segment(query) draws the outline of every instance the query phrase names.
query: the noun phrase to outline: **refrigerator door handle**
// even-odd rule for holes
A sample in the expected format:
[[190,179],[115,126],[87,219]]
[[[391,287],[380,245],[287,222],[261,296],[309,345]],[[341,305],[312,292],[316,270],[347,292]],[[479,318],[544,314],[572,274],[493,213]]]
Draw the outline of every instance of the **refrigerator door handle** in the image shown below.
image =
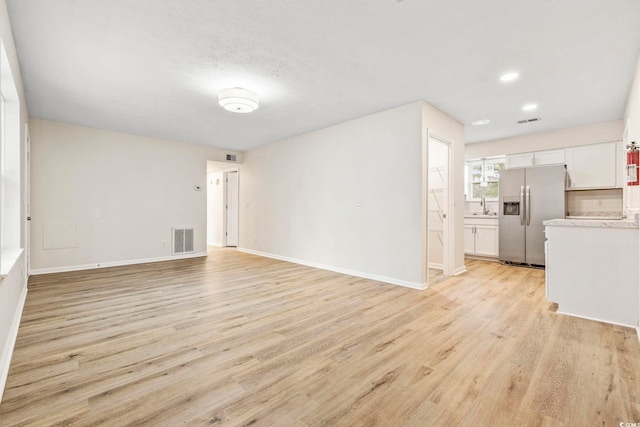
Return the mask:
[[524,201],[524,186],[521,186],[520,189],[520,216],[520,221],[521,225],[524,225],[524,212],[525,208]]
[[531,217],[530,210],[530,202],[531,198],[530,191],[530,186],[526,186],[526,225],[529,226]]

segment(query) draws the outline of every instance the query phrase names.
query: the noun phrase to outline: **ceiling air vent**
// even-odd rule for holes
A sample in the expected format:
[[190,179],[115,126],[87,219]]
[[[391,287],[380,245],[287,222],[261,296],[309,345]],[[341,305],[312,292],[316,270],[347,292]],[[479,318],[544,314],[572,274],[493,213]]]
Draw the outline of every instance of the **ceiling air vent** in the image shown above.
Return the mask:
[[518,124],[522,124],[534,122],[539,121],[542,119],[539,117],[535,117],[537,118],[526,119],[517,121]]
[[234,161],[235,163],[236,159],[236,155],[228,154],[226,156],[226,160],[229,161]]

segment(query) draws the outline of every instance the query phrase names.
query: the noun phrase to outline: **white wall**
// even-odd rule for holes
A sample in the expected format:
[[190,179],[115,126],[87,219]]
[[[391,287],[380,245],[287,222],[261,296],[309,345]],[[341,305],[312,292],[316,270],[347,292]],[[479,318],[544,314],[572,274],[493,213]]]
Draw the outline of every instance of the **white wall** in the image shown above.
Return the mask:
[[240,221],[240,249],[403,285],[422,288],[423,251],[422,228],[422,184],[423,102],[416,102],[248,151],[241,166]]
[[627,127],[628,135],[628,142],[635,141],[640,144],[640,59],[639,57],[635,71],[634,78],[629,94],[623,120],[624,125]]
[[[639,57],[634,75],[634,79],[629,94],[624,116],[623,121],[627,135],[626,142],[627,144],[634,141],[640,146],[640,59]],[[640,212],[640,187],[637,186],[625,187],[626,203],[626,207],[629,212],[637,213]]]
[[518,153],[545,150],[612,141],[618,141],[622,139],[623,131],[623,124],[622,120],[613,121],[543,132],[536,133],[478,143],[468,144],[465,149],[465,159],[472,159]]
[[[167,141],[42,120],[32,119],[30,125],[32,148],[32,266],[34,273],[68,270],[127,263],[171,257],[171,227],[196,227],[196,253],[206,254],[206,202],[207,191],[206,170],[207,160],[224,160],[226,153],[239,154],[234,152],[191,144]],[[63,249],[43,249],[43,230],[45,224],[75,224],[78,231],[78,247]],[[196,185],[201,186],[201,191],[193,190]]]
[[[6,277],[0,280],[0,400],[3,392],[9,365],[13,346],[17,332],[21,312],[27,288],[24,255],[21,255],[17,260],[12,269],[8,271]],[[5,167],[12,168],[20,167],[20,177],[24,177],[25,166],[24,143],[24,125],[27,121],[28,115],[14,41],[6,7],[6,0],[0,0],[0,37],[7,53],[8,64],[12,74],[20,104],[20,128],[18,137],[20,138],[20,160],[18,165],[13,162]],[[20,247],[25,248],[25,227],[24,202],[25,180],[21,179],[19,184],[21,197],[20,210]]]
[[207,173],[207,245],[219,246],[223,246],[224,210],[224,172],[219,171]]
[[[626,128],[627,136],[627,142],[635,141],[640,144],[640,58],[639,56],[634,75],[634,79],[631,87],[623,120]],[[638,193],[639,187],[627,187],[627,194],[630,200],[629,206],[637,211],[640,204],[640,196]],[[640,339],[640,323],[638,326],[638,335]],[[640,283],[637,285],[640,287]]]

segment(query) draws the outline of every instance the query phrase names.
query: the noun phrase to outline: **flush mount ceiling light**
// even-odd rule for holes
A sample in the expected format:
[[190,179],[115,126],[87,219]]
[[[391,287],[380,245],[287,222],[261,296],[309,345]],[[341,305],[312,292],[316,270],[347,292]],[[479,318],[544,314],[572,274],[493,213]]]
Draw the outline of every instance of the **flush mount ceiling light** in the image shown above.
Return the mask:
[[472,127],[473,126],[482,126],[487,125],[491,122],[490,121],[489,119],[480,119],[482,120],[478,120],[471,122]]
[[500,81],[505,82],[510,82],[516,80],[519,76],[520,75],[516,72],[509,72],[504,74],[500,77]]
[[533,104],[527,104],[522,107],[522,110],[525,111],[532,111],[537,109],[539,105],[531,103]]
[[228,111],[238,113],[249,113],[257,109],[259,105],[259,99],[257,94],[245,89],[235,87],[237,88],[228,88],[220,91],[218,97],[219,104]]

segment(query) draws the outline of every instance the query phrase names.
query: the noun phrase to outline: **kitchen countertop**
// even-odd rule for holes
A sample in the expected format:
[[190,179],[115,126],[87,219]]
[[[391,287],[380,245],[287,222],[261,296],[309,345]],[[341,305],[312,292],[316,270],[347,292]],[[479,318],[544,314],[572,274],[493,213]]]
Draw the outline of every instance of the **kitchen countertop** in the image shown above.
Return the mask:
[[568,218],[566,219],[555,219],[543,221],[543,225],[548,226],[577,227],[588,227],[611,228],[639,228],[639,223],[637,219],[595,219],[572,219]]
[[490,214],[486,215],[478,214],[466,214],[465,213],[464,218],[478,218],[487,219],[485,218],[494,219],[498,219],[498,215],[496,214]]

